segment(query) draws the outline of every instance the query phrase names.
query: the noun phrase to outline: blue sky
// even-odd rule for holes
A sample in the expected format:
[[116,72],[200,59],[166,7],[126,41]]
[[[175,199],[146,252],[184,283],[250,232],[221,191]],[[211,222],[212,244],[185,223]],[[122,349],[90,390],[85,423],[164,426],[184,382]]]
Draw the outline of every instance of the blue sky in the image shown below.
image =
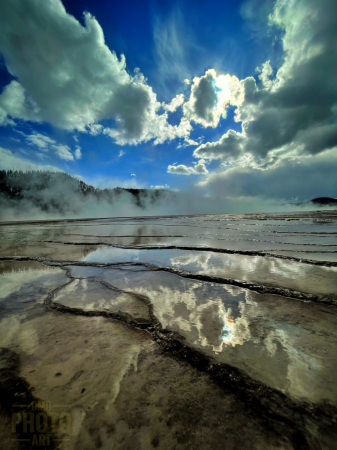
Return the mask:
[[[165,186],[176,189],[195,189],[202,195],[249,197],[271,197],[281,200],[303,199],[311,194],[336,196],[334,180],[324,177],[325,168],[336,165],[337,125],[337,97],[331,72],[335,67],[336,55],[330,44],[335,42],[336,9],[333,1],[325,0],[319,5],[310,0],[224,1],[181,1],[177,2],[135,1],[13,0],[0,5],[0,138],[0,164],[7,168],[57,168],[81,177],[87,182],[102,187],[126,186],[135,187]],[[290,189],[285,189],[282,179],[292,170],[296,171]]]

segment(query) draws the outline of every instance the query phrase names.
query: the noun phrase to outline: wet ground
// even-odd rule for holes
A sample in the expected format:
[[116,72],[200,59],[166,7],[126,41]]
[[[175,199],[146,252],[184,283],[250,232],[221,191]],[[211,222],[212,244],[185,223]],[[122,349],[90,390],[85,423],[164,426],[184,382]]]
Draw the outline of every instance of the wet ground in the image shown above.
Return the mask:
[[337,443],[337,211],[294,214],[263,214],[130,218],[24,223],[3,223],[0,228],[0,389],[1,393],[0,432],[1,448],[122,449],[336,449]]

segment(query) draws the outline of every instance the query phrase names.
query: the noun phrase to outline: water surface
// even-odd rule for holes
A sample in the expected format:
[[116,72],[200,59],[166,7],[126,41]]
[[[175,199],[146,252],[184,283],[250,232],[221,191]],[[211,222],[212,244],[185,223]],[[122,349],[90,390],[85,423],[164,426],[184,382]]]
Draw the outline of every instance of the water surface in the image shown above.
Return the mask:
[[[243,442],[254,442],[255,448],[299,448],[293,437],[301,433],[313,436],[322,448],[332,449],[337,438],[331,424],[337,412],[337,306],[337,212],[311,212],[298,213],[205,215],[198,216],[118,218],[12,224],[0,226],[0,346],[20,359],[19,373],[35,390],[38,397],[60,405],[69,405],[73,426],[68,444],[64,441],[62,449],[96,448],[129,448],[136,441],[138,448],[152,448],[154,423],[160,435],[161,448],[180,448],[180,441],[206,448],[214,442],[226,442],[226,448],[236,448],[226,437],[234,432],[237,448],[245,448]],[[187,423],[197,429],[201,416],[208,435],[206,442],[201,436],[185,439]],[[193,359],[174,351],[174,338],[188,352],[192,349],[204,362],[195,369]],[[281,433],[265,429],[259,417],[261,409]],[[226,372],[226,392],[216,385],[220,377],[217,367]],[[230,370],[241,370],[241,379],[230,380]],[[250,428],[242,431],[241,423],[248,423]],[[211,383],[208,373],[218,374]],[[319,415],[324,413],[325,429]],[[307,411],[317,411],[313,417]]]

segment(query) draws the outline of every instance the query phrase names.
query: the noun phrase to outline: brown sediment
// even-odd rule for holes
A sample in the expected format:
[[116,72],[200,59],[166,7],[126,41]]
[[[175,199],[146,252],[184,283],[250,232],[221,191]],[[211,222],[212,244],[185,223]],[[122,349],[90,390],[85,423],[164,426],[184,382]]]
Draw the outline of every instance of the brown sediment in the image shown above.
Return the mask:
[[[53,404],[68,403],[74,428],[62,445],[63,449],[79,450],[100,448],[104,445],[118,449],[151,448],[183,450],[187,448],[202,448],[206,450],[219,450],[225,448],[243,448],[248,441],[251,449],[278,448],[285,450],[305,448],[298,445],[298,434],[290,426],[266,419],[239,399],[234,393],[220,387],[205,373],[194,369],[190,364],[169,357],[150,341],[141,337],[144,331],[133,329],[115,321],[102,318],[86,318],[69,314],[49,313],[50,329],[43,333],[43,344],[37,348],[33,361],[26,360],[23,370],[33,382],[43,398],[49,398]],[[121,335],[125,338],[121,349],[116,338]],[[130,350],[135,341],[142,341],[136,350]],[[125,356],[129,351],[134,357],[130,362]],[[111,388],[112,381],[116,385],[112,395]],[[44,326],[41,320],[34,325]],[[32,362],[35,370],[30,375]],[[58,344],[54,343],[55,338],[60,340]],[[75,330],[70,335],[68,330]]]
[[[33,387],[29,384],[27,380],[20,375],[20,359],[19,355],[9,348],[0,348],[0,415],[3,419],[7,417],[7,427],[12,429],[12,434],[7,443],[8,447],[12,448],[14,443],[18,449],[30,449],[34,448],[33,440],[37,433],[36,426],[39,414],[39,424],[45,428],[43,435],[43,448],[48,449],[56,449],[58,445],[55,434],[53,430],[54,426],[52,419],[45,409],[41,406],[41,400],[35,396]],[[30,422],[25,425],[25,414]]]

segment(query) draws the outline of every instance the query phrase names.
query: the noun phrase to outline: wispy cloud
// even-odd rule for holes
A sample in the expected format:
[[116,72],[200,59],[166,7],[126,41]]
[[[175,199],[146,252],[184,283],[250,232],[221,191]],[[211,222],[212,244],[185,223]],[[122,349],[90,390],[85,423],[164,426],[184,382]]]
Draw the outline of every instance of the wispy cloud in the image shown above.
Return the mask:
[[7,170],[20,170],[24,171],[31,170],[44,170],[58,172],[62,172],[62,170],[55,166],[50,165],[46,165],[34,163],[26,159],[21,157],[9,150],[0,147],[0,165],[2,169]]
[[[74,161],[74,156],[71,152],[71,149],[66,145],[57,143],[56,141],[45,135],[40,133],[34,132],[33,134],[26,136],[26,140],[29,145],[36,148],[37,146],[38,151],[45,153],[54,153],[60,158],[67,161]],[[75,158],[80,160],[81,156],[81,150],[78,145],[75,153]]]
[[154,49],[157,63],[157,73],[158,81],[164,94],[169,98],[171,95],[168,85],[169,82],[180,82],[183,88],[184,79],[191,78],[191,73],[188,66],[188,56],[191,45],[195,41],[192,36],[192,33],[185,21],[183,15],[179,9],[175,8],[169,17],[164,19],[158,15],[154,16],[153,27]]
[[75,152],[75,157],[76,159],[80,159],[82,158],[82,154],[81,149],[79,146],[77,146]]

